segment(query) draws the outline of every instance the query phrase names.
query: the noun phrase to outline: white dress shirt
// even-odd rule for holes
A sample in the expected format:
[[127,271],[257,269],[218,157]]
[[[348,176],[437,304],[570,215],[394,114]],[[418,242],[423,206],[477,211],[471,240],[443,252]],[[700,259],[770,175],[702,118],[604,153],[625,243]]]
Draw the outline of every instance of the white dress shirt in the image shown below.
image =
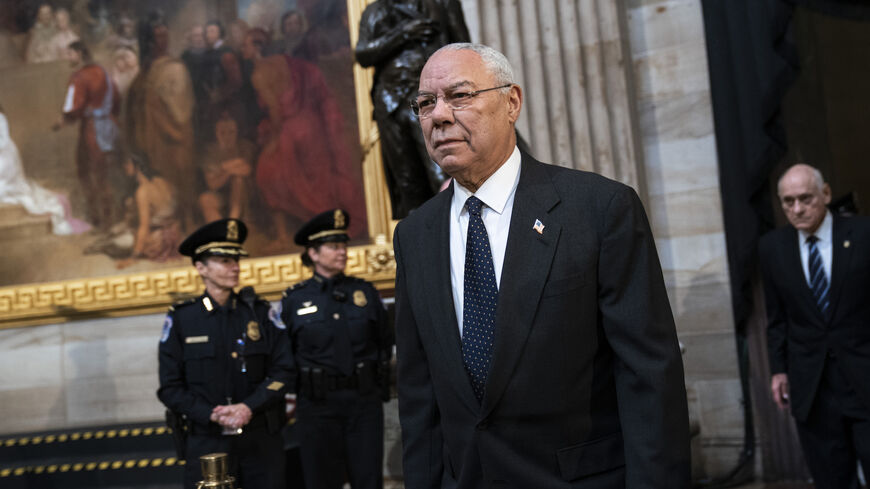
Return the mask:
[[[824,271],[829,285],[831,281],[832,259],[832,252],[833,248],[832,235],[833,220],[831,212],[829,210],[819,227],[814,234],[818,239],[816,246],[820,254],[823,264]],[[807,283],[811,285],[809,267],[809,251],[807,241],[810,234],[798,229],[798,242],[803,270]]]
[[499,287],[504,259],[515,193],[519,181],[521,154],[516,146],[511,155],[501,167],[480,186],[474,194],[454,180],[454,192],[450,212],[450,256],[451,276],[454,304],[460,335],[462,337],[463,325],[464,275],[465,265],[466,239],[469,219],[469,214],[465,207],[466,200],[473,195],[484,203],[481,215],[489,240],[493,261],[496,283]]

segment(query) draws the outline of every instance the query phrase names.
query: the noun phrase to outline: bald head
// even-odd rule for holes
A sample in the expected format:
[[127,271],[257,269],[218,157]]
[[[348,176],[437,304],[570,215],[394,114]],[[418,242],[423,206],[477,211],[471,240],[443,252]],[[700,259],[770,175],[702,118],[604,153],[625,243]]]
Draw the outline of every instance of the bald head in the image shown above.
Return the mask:
[[778,181],[778,193],[782,208],[789,222],[797,229],[812,234],[819,228],[827,213],[827,206],[831,200],[831,190],[818,170],[806,164],[796,164],[788,169]]

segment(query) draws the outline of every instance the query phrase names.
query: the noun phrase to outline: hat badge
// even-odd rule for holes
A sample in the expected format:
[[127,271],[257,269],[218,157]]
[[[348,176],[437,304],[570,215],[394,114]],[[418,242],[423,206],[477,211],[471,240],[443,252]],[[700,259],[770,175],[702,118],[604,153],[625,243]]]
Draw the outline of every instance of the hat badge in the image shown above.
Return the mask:
[[344,214],[341,209],[336,209],[333,216],[335,229],[344,228],[346,223],[345,218]]
[[238,224],[236,220],[230,220],[227,224],[227,232],[226,236],[227,240],[235,241],[238,240],[239,233]]

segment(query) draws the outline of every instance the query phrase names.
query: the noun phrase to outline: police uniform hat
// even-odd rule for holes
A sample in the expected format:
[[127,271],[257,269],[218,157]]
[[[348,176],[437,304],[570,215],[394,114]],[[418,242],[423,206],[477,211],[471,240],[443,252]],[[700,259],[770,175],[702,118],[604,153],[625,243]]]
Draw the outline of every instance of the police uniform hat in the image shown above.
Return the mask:
[[183,241],[179,247],[179,253],[195,260],[209,256],[228,256],[239,257],[248,256],[247,252],[241,247],[247,236],[247,227],[243,222],[237,219],[222,219],[204,225],[195,231]]
[[342,209],[333,209],[317,215],[301,227],[294,237],[294,242],[298,245],[306,247],[313,246],[326,242],[347,242],[349,238],[347,231],[350,219],[348,213]]

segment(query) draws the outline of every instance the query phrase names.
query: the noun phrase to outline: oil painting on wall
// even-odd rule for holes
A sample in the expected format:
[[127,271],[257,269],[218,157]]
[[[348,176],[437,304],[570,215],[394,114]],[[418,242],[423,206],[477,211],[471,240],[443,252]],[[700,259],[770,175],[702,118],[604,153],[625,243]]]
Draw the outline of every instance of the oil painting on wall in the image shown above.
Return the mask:
[[239,217],[250,225],[247,249],[255,256],[282,255],[298,251],[291,238],[300,224],[317,213],[339,205],[350,211],[352,244],[368,244],[367,208],[346,0],[5,0],[0,15],[0,237],[4,250],[0,287],[159,270],[188,264],[176,252],[179,241],[201,224],[223,217]]

